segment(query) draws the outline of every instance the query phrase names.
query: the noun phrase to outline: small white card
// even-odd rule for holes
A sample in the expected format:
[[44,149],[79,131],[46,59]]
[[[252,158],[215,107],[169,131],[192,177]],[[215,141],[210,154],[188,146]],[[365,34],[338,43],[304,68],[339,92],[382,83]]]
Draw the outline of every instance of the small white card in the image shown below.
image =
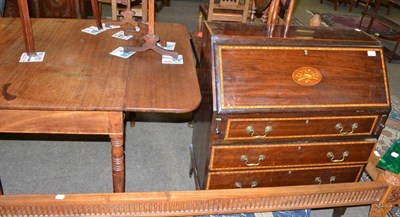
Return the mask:
[[27,53],[24,53],[22,54],[20,59],[19,62],[42,62],[44,60],[45,52],[34,52],[36,53],[32,56],[28,56]]
[[94,26],[89,26],[91,27],[86,28],[80,31],[93,35],[96,35],[107,30],[106,28],[100,29],[98,27]]
[[178,55],[178,57],[176,58],[171,57],[173,56],[163,55],[162,56],[162,64],[183,64],[183,57],[182,55]]
[[110,29],[116,29],[121,27],[118,25],[112,25],[106,26],[105,23],[102,23],[103,29],[109,30]]
[[132,35],[127,35],[126,36],[125,31],[120,31],[112,35],[112,37],[125,40],[128,40],[134,36]]
[[124,51],[124,47],[118,47],[118,48],[111,52],[110,54],[118,57],[125,58],[125,59],[130,57],[131,56],[135,53],[134,51],[130,51],[126,52]]
[[367,55],[370,56],[376,56],[376,51],[367,51]]
[[166,50],[171,50],[171,51],[175,49],[176,42],[166,42],[166,46],[164,47],[160,45],[162,44],[158,43],[157,42],[157,46],[158,46],[165,49]]
[[113,25],[107,26],[103,23],[102,25],[103,27],[104,28],[100,29],[96,26],[91,26],[80,31],[93,35],[96,35],[102,32],[106,31],[110,29],[114,29],[119,28],[121,27],[117,25]]

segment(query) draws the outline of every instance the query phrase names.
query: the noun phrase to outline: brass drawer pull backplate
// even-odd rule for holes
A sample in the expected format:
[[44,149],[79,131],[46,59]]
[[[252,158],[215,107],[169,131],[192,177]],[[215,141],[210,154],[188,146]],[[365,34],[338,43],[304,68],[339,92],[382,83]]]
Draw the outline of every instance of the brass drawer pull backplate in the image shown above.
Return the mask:
[[266,156],[262,154],[263,155],[259,155],[258,160],[258,162],[256,163],[250,163],[249,164],[247,155],[241,155],[240,160],[244,162],[246,165],[247,166],[259,166],[262,160],[263,162],[266,158]]
[[353,133],[355,129],[357,129],[359,125],[357,124],[359,123],[353,123],[351,126],[351,131],[349,132],[344,132],[344,127],[341,123],[337,123],[339,124],[336,124],[335,128],[337,129],[335,130],[338,130],[340,134],[345,135],[349,135]]
[[344,161],[346,157],[348,157],[350,153],[347,151],[346,151],[342,153],[342,158],[340,159],[335,159],[335,157],[333,153],[334,152],[328,152],[326,155],[331,161],[332,162],[336,163],[341,162],[343,162]]
[[[237,188],[243,188],[243,186],[241,182],[235,182],[234,187]],[[252,181],[250,187],[253,188],[257,187],[258,183],[257,181]]]
[[246,126],[246,131],[248,135],[249,135],[253,138],[259,139],[266,138],[268,134],[268,133],[272,132],[273,129],[272,126],[266,126],[264,131],[264,135],[254,135],[255,131],[253,126],[248,126],[247,128]]
[[[323,184],[323,181],[321,177],[316,177],[314,181],[318,184]],[[331,184],[335,182],[336,181],[336,177],[335,176],[331,176],[333,177],[330,177],[329,183]]]

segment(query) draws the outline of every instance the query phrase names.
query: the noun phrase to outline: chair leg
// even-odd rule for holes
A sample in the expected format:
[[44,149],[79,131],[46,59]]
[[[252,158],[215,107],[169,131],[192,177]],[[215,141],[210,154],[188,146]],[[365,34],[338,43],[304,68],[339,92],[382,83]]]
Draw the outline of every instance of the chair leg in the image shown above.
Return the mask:
[[352,12],[353,6],[355,5],[355,1],[357,0],[349,0],[351,1],[350,4],[349,12]]
[[334,0],[334,11],[337,11],[338,4],[337,0]]
[[199,9],[198,20],[198,24],[197,31],[200,32],[202,31],[202,26],[203,18],[203,14]]
[[371,17],[370,21],[366,30],[366,32],[369,32],[371,29],[375,18],[371,16]]
[[362,13],[362,16],[359,24],[358,29],[361,29],[363,18],[364,20],[365,14],[366,13]]
[[388,62],[391,63],[391,62],[395,56],[396,54],[396,52],[399,46],[400,42],[400,41],[397,41],[396,45],[395,45],[391,55],[390,56]]
[[389,0],[387,4],[387,15],[390,15],[390,11],[391,5],[392,4],[390,0]]
[[371,0],[367,0],[366,5],[366,9],[367,11]]
[[346,211],[347,207],[337,207],[333,209],[333,212],[332,217],[343,217]]
[[0,195],[3,195],[3,190],[1,180],[0,178]]
[[117,8],[117,1],[115,0],[111,0],[111,6],[112,20],[115,21],[117,20],[118,11]]

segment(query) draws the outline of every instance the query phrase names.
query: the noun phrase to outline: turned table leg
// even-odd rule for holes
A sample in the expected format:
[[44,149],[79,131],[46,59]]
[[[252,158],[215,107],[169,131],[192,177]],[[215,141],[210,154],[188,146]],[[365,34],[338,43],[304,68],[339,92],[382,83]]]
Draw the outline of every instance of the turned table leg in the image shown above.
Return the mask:
[[113,182],[114,192],[124,192],[125,190],[125,169],[124,148],[124,140],[123,135],[110,135],[111,142],[112,148],[112,166]]
[[109,136],[111,141],[112,167],[113,183],[114,192],[125,192],[125,169],[124,146],[124,140],[123,113],[112,113],[110,112],[108,117],[109,119],[109,128],[110,132]]

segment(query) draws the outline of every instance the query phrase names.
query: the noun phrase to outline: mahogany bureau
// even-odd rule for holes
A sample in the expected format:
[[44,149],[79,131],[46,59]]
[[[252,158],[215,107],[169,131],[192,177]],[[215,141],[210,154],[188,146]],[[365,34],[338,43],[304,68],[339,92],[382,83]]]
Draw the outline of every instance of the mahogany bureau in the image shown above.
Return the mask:
[[203,35],[200,67],[198,73],[202,94],[202,103],[195,113],[193,139],[191,148],[192,164],[197,189],[220,189],[322,184],[349,182],[358,181],[373,150],[390,110],[390,99],[385,64],[381,44],[366,33],[352,29],[347,29],[293,26],[285,33],[284,26],[277,26],[268,38],[268,26],[260,25],[209,22],[205,23]]

